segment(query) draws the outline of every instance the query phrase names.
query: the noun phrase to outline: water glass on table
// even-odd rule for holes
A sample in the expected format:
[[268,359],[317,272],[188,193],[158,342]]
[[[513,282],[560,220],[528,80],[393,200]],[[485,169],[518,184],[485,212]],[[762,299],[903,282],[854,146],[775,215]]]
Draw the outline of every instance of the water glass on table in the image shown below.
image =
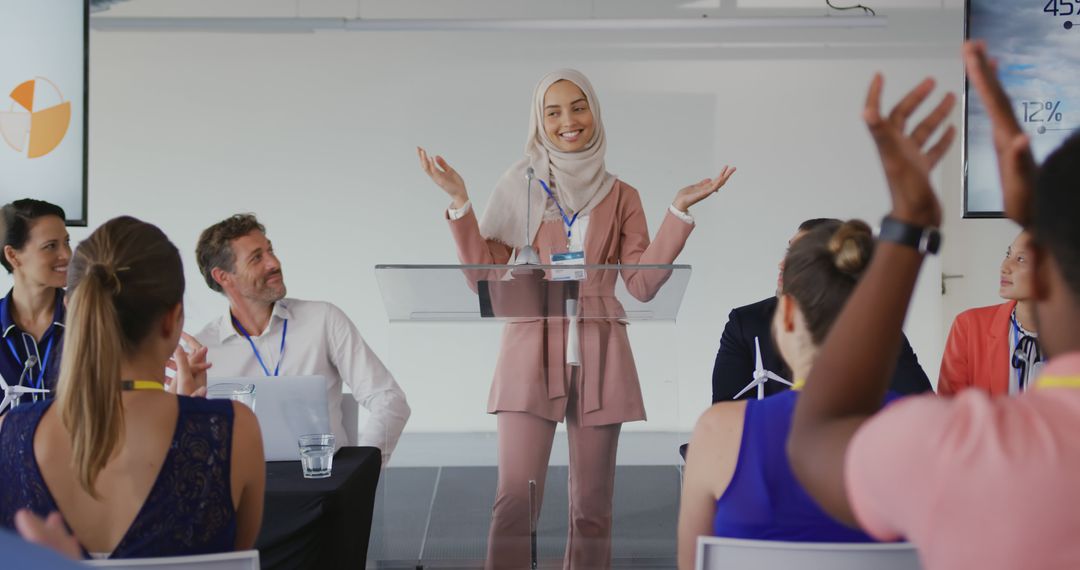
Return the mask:
[[335,438],[333,434],[307,434],[299,437],[300,458],[304,478],[323,478],[330,477],[335,446]]
[[228,383],[221,383],[207,387],[207,399],[229,399],[241,402],[253,410],[255,407],[255,384]]

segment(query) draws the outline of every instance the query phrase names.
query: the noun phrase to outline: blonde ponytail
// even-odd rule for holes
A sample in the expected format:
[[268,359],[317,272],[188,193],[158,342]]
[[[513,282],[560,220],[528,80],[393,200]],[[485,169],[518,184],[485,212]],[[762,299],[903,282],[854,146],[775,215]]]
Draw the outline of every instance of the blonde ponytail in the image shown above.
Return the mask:
[[96,498],[95,480],[120,442],[123,426],[123,411],[121,401],[120,370],[123,356],[123,341],[114,298],[120,288],[115,271],[101,264],[90,265],[86,277],[70,293],[64,343],[65,348],[59,377],[57,402],[60,407],[63,424],[71,436],[73,465],[78,480],[85,491]]

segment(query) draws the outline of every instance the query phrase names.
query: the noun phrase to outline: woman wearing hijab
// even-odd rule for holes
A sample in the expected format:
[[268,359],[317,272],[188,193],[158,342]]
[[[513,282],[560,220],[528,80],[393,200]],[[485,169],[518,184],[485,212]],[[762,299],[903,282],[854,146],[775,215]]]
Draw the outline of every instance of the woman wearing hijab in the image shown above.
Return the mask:
[[[10,385],[21,384],[27,387],[49,390],[42,398],[52,398],[55,394],[64,334],[65,310],[63,299],[68,266],[72,253],[63,209],[51,203],[28,198],[14,201],[0,208],[0,236],[2,252],[0,263],[12,276],[13,286],[6,296],[0,300],[0,374]],[[20,402],[29,402],[34,396],[25,393]]]
[[[566,420],[569,443],[569,535],[564,563],[566,568],[607,568],[610,564],[612,503],[617,442],[622,423],[646,419],[640,387],[623,320],[591,319],[579,326],[581,359],[568,358],[568,324],[538,320],[509,323],[505,329],[487,410],[497,415],[499,476],[488,545],[487,568],[525,568],[530,562],[529,480],[537,482],[537,498],[540,502],[556,423]],[[575,70],[560,70],[544,76],[535,88],[524,158],[512,165],[499,181],[479,223],[461,177],[440,155],[433,158],[418,148],[421,167],[453,200],[446,215],[463,264],[505,264],[530,244],[538,253],[542,264],[549,264],[554,254],[583,251],[585,264],[670,264],[677,258],[695,224],[687,209],[721,188],[736,169],[725,167],[719,176],[679,190],[655,238],[651,243],[638,191],[605,169],[606,142],[598,98],[586,77]],[[581,311],[590,311],[590,304],[609,315],[622,311],[614,299],[615,275],[582,283]],[[623,270],[622,277],[632,295],[648,299],[660,285],[642,272]],[[526,173],[531,169],[538,184],[526,194]],[[526,195],[532,214],[526,220]]]
[[969,388],[977,388],[994,395],[1015,395],[1027,390],[1040,372],[1045,357],[1039,345],[1034,309],[1034,277],[1029,258],[1032,237],[1026,231],[1020,233],[1008,248],[1000,269],[999,295],[1008,302],[1001,304],[970,309],[959,314],[955,319],[948,337],[939,375],[938,392],[943,395],[952,395]]

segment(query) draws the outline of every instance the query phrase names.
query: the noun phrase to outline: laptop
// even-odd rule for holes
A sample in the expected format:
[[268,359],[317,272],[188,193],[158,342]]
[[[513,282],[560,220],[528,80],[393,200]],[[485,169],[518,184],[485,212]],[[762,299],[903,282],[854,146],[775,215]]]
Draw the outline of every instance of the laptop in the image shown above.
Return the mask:
[[333,434],[330,425],[327,392],[327,379],[323,376],[280,376],[276,377],[225,377],[208,379],[208,387],[226,383],[251,384],[255,386],[255,402],[254,411],[261,430],[266,461],[300,461],[298,439],[301,434]]

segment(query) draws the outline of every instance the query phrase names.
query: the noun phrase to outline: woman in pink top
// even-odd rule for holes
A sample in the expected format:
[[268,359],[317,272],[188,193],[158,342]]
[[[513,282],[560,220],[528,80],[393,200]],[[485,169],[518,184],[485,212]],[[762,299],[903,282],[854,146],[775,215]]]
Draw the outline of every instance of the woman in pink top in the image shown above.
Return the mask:
[[[529,480],[537,481],[540,501],[556,423],[566,420],[570,447],[570,525],[564,565],[568,568],[607,568],[610,563],[611,514],[616,448],[622,422],[645,420],[644,404],[620,306],[614,296],[615,273],[582,282],[580,313],[608,316],[579,323],[580,360],[565,321],[528,320],[511,322],[505,328],[487,411],[497,414],[499,477],[488,544],[487,568],[528,568],[530,559]],[[535,88],[524,158],[512,165],[499,181],[479,223],[461,177],[441,156],[432,157],[418,148],[421,167],[453,200],[447,215],[462,264],[505,264],[529,244],[538,252],[541,264],[550,264],[553,253],[583,252],[587,264],[672,264],[694,226],[687,209],[718,190],[736,169],[725,167],[719,176],[679,190],[655,238],[651,243],[638,191],[605,169],[606,140],[598,100],[588,80],[576,70],[560,70],[544,76]],[[626,268],[620,273],[630,293],[648,300],[663,281]],[[536,176],[530,192],[526,192],[526,174]]]
[[[909,133],[906,122],[929,94],[934,84],[928,79],[906,95],[887,117],[879,111],[883,80],[878,75],[872,84],[864,115],[879,152],[892,197],[891,221],[884,221],[874,259],[827,338],[797,405],[787,448],[793,470],[808,492],[832,515],[859,525],[880,540],[903,536],[916,545],[927,570],[966,568],[985,570],[1080,568],[1080,519],[1076,507],[1080,499],[1075,473],[1080,472],[1080,224],[1080,136],[1073,135],[1037,169],[1028,142],[981,43],[964,46],[968,75],[991,119],[1007,215],[1031,231],[1030,261],[1033,265],[1035,314],[1043,347],[1051,357],[1034,389],[1012,398],[991,398],[981,390],[968,390],[954,398],[910,397],[877,414],[899,343],[901,327],[925,252],[930,251],[942,213],[930,183],[929,172],[947,150],[954,134],[951,126],[936,144],[927,142],[949,114],[955,98],[950,94]],[[913,228],[910,232],[892,232],[899,222]]]

